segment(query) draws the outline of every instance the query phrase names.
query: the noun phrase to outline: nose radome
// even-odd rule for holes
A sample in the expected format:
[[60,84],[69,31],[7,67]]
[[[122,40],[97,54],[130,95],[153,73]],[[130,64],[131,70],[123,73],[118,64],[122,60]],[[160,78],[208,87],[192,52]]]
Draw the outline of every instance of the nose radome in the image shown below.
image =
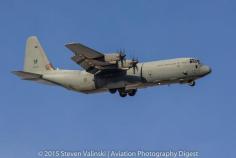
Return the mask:
[[206,65],[203,65],[205,66],[201,66],[203,67],[201,68],[203,72],[203,73],[207,75],[208,74],[212,72],[210,71],[212,71],[210,67]]
[[211,73],[212,71],[211,67],[208,66],[209,72],[207,73]]

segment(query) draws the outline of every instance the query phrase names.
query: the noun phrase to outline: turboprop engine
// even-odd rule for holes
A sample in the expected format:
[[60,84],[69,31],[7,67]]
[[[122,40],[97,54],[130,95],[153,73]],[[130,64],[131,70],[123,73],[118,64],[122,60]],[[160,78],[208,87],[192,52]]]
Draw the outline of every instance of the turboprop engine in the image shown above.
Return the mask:
[[124,52],[121,51],[117,53],[107,54],[105,56],[105,61],[112,63],[117,63],[117,64],[121,69],[125,69],[127,70],[133,68],[133,73],[135,74],[136,69],[137,71],[137,66],[138,60],[133,59],[131,60],[126,60],[125,56],[126,58],[126,56]]
[[125,60],[125,56],[126,56],[123,52],[119,52],[119,53],[106,54],[105,57],[105,61],[110,62],[122,61]]

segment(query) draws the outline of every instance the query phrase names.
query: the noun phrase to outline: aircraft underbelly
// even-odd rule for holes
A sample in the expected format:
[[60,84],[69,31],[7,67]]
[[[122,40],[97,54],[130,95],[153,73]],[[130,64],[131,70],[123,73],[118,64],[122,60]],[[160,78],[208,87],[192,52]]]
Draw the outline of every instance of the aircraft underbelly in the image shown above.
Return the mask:
[[126,87],[127,85],[138,84],[136,83],[141,83],[141,79],[140,76],[124,75],[125,76],[121,76],[110,78],[95,78],[95,83],[97,88],[101,88],[114,89]]
[[157,63],[141,63],[137,65],[138,67],[136,71],[134,71],[131,69],[127,71],[127,74],[119,75],[115,77],[94,77],[94,75],[85,71],[52,71],[43,75],[43,79],[56,83],[68,89],[69,89],[86,93],[92,93],[105,91],[109,89],[120,89],[118,88],[135,89],[144,88],[154,86],[168,84],[181,82],[180,80],[188,79],[182,74],[183,69],[174,64],[167,66],[161,66]]

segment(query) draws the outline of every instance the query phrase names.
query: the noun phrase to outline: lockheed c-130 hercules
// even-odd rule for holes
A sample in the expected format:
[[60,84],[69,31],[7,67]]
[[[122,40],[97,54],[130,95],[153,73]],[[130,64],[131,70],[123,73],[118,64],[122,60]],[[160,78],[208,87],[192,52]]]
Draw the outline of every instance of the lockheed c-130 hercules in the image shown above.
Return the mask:
[[211,68],[208,66],[201,63],[198,59],[192,58],[180,58],[165,60],[161,60],[141,63],[134,59],[130,60],[126,59],[126,55],[122,51],[111,54],[105,54],[78,43],[71,43],[64,45],[74,53],[74,55],[71,59],[86,70],[69,70],[55,69],[49,61],[36,36],[30,36],[27,41],[25,53],[24,67],[24,71],[13,71],[13,73],[23,79],[51,85],[55,85],[63,87],[67,89],[89,94],[90,93],[101,92],[108,91],[113,94],[118,92],[121,97],[130,96],[134,96],[139,88],[144,88],[154,86],[167,85],[179,83],[182,84],[187,84],[191,86],[195,86],[195,80],[205,76],[211,72]]

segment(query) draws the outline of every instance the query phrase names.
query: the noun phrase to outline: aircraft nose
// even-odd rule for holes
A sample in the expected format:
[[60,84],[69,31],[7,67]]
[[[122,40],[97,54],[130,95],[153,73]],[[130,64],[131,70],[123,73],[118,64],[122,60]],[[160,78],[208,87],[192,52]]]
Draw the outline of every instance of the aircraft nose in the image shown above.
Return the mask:
[[205,75],[206,75],[210,73],[212,72],[210,71],[212,71],[210,67],[206,65],[203,65],[201,68],[202,73]]

